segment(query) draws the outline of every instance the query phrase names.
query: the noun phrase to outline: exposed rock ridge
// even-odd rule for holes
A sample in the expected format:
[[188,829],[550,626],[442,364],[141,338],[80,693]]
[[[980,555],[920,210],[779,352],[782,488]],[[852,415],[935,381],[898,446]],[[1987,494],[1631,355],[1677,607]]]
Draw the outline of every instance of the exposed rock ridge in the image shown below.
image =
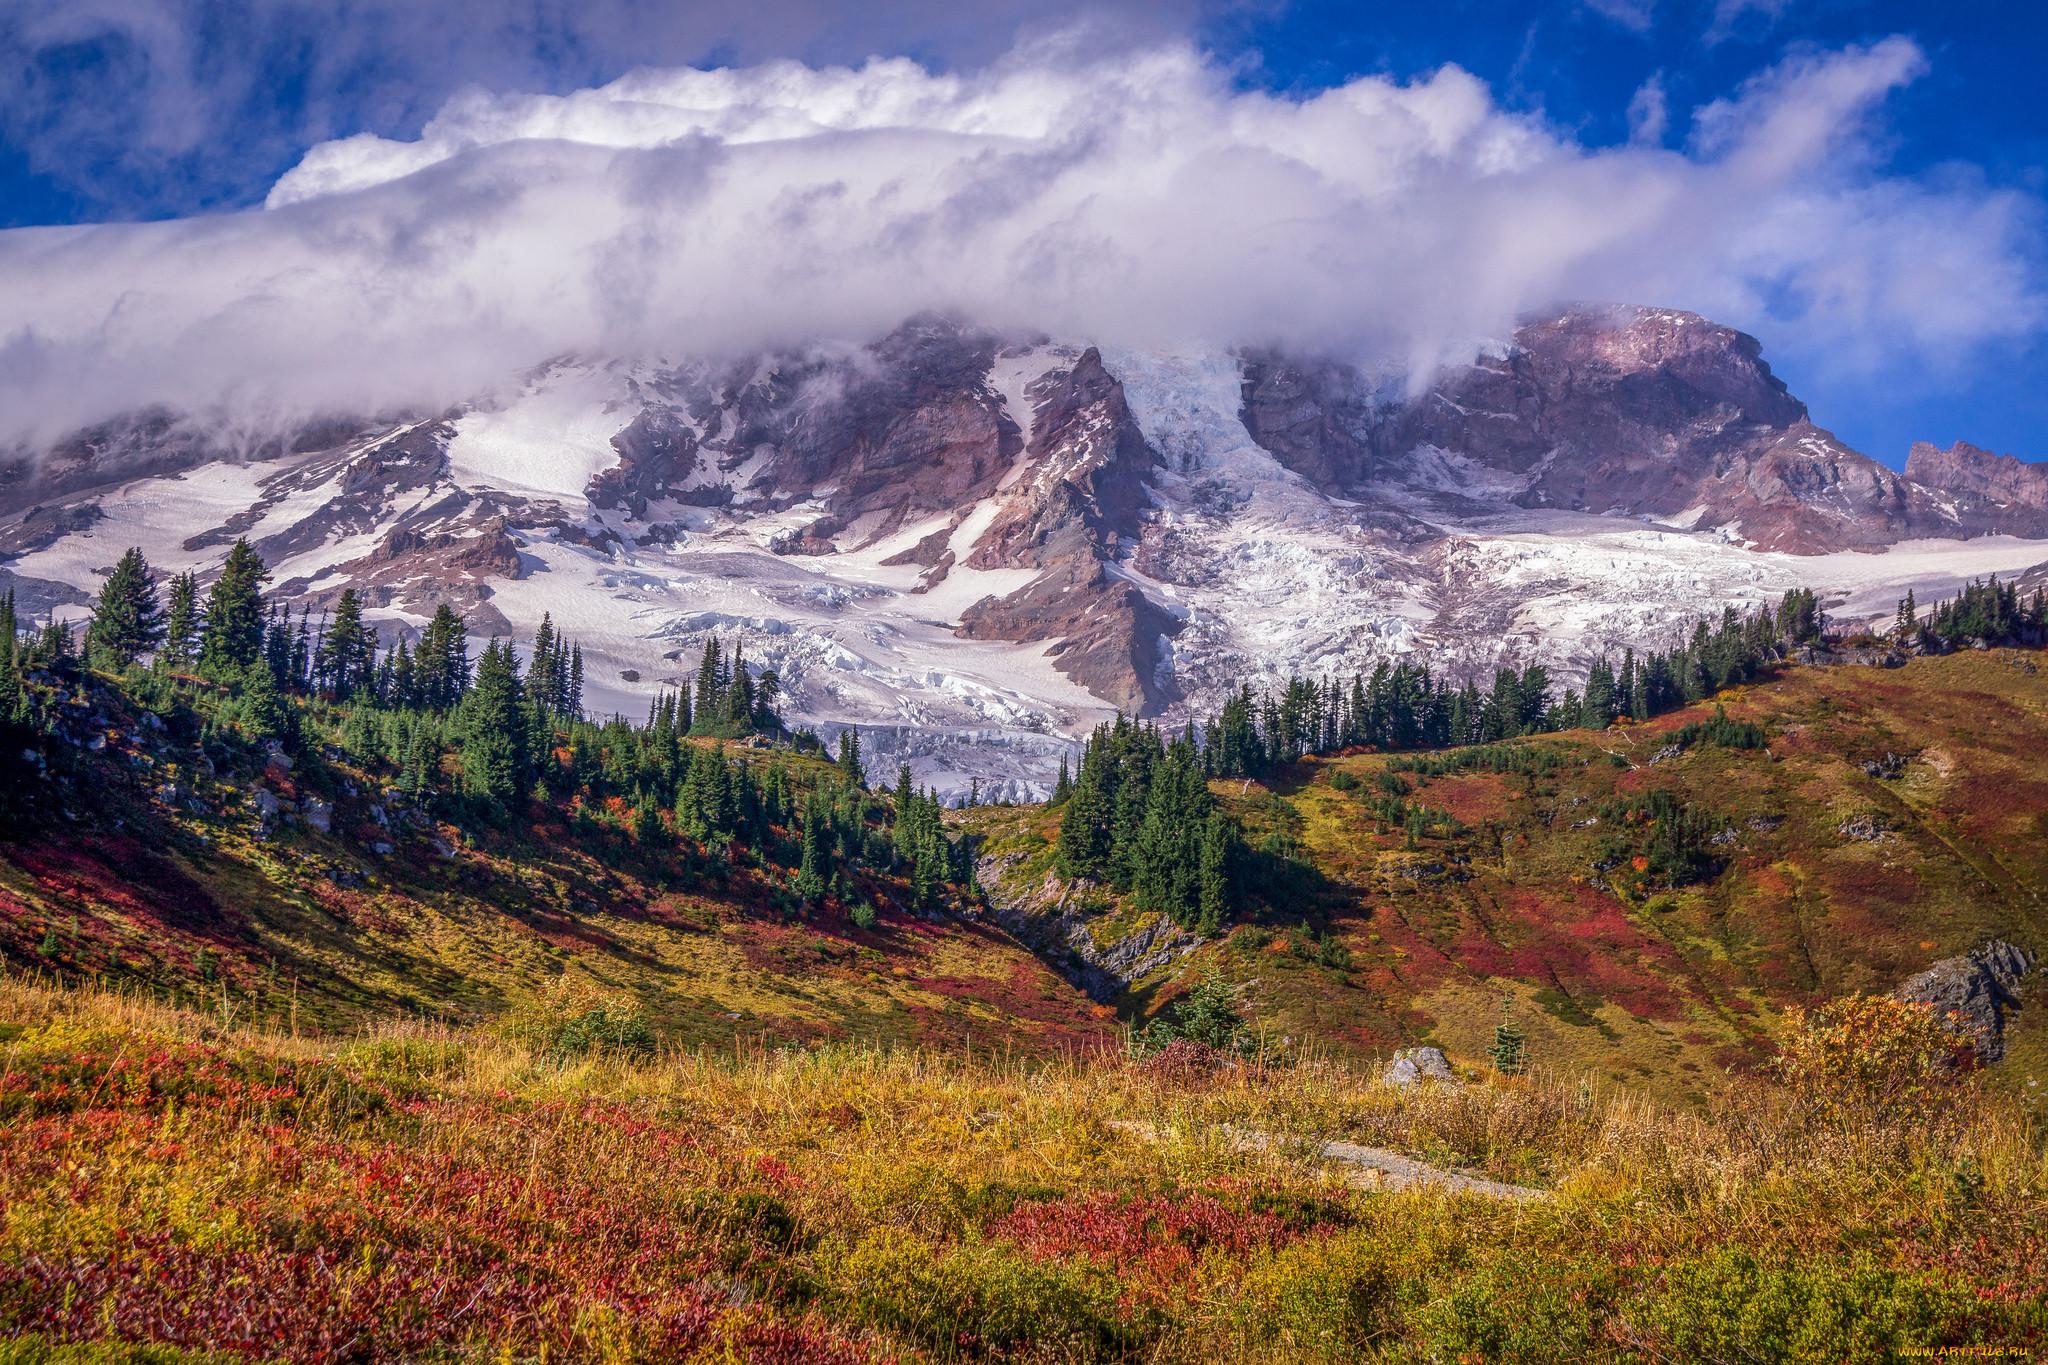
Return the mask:
[[1028,451],[1030,465],[966,560],[973,569],[1036,568],[1043,572],[1008,596],[984,598],[961,615],[961,633],[969,638],[1023,641],[1057,638],[1055,666],[1099,697],[1136,716],[1162,711],[1177,695],[1160,661],[1159,640],[1178,631],[1180,622],[1151,602],[1135,584],[1111,572],[1127,540],[1137,540],[1150,499],[1144,480],[1160,463],[1130,411],[1122,386],[1104,367],[1098,350],[1090,347],[1067,372],[1047,374],[1035,388],[1034,432]]
[[2004,1053],[2005,1012],[2020,1008],[2019,982],[2031,972],[2036,954],[2006,941],[1995,939],[1963,955],[1946,959],[1903,982],[1892,994],[1900,1000],[1929,1004],[1939,1016],[1959,1016],[1956,1023],[1972,1039],[1979,1059],[1988,1065],[2002,1060]]
[[[1817,427],[1764,360],[1756,338],[1687,313],[1662,308],[1571,307],[1524,322],[1506,350],[1442,372],[1415,400],[1379,401],[1370,383],[1353,369],[1262,354],[1247,356],[1243,416],[1248,433],[1286,466],[1328,490],[1368,496],[1374,483],[1405,483],[1453,514],[1491,496],[1530,508],[1638,515],[1704,528],[1721,527],[1762,549],[1809,554],[1882,545],[1917,536],[2048,535],[2048,500],[1993,507],[1986,496],[1962,499],[1913,473],[1898,475]],[[1981,471],[1975,461],[1937,463],[1922,457],[1920,469],[1949,476],[1960,468],[1989,488],[2023,483],[2014,470]],[[1463,467],[1446,479],[1443,459]]]
[[1928,442],[1915,442],[1910,449],[1904,476],[1955,501],[1959,522],[1989,532],[2033,536],[2048,517],[2048,464],[2028,464],[2011,455],[2001,456],[1959,440],[1945,451]]
[[1100,903],[1088,899],[1094,883],[1063,884],[1050,874],[1037,885],[1015,887],[1004,877],[1021,859],[1016,855],[980,858],[977,875],[990,891],[992,908],[998,923],[1072,984],[1099,1002],[1112,1002],[1147,975],[1193,952],[1204,940],[1159,914],[1142,920],[1126,935],[1108,942],[1099,941],[1094,930],[1107,913]]

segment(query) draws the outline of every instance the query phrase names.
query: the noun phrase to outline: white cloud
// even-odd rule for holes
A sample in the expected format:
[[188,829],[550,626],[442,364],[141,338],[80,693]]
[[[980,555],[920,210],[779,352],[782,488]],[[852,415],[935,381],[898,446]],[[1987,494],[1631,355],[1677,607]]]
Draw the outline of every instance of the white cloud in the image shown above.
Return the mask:
[[171,222],[0,232],[0,314],[17,330],[0,348],[0,413],[39,433],[152,400],[257,413],[449,402],[565,350],[674,354],[877,334],[924,307],[1125,344],[1279,342],[1426,367],[1510,328],[1517,312],[1566,296],[1685,305],[1763,332],[1772,349],[1881,367],[1926,366],[2040,324],[2033,202],[1957,179],[1938,185],[1879,176],[1867,151],[1872,111],[1925,64],[1913,44],[1897,40],[1791,62],[1699,114],[1687,153],[1645,145],[1594,150],[1494,103],[1485,85],[1454,66],[1406,85],[1370,76],[1302,100],[1243,90],[1188,48],[1086,60],[1070,43],[1027,47],[978,74],[933,74],[904,59],[820,70],[785,61],[741,69],[644,71],[572,96],[462,94],[409,143],[360,136],[319,145],[275,185],[268,209]]
[[1627,113],[1631,144],[1641,146],[1661,146],[1669,126],[1668,100],[1663,81],[1663,72],[1652,74],[1635,93],[1630,102]]
[[1648,32],[1654,16],[1654,0],[1585,0],[1587,7],[1623,27],[1637,33]]

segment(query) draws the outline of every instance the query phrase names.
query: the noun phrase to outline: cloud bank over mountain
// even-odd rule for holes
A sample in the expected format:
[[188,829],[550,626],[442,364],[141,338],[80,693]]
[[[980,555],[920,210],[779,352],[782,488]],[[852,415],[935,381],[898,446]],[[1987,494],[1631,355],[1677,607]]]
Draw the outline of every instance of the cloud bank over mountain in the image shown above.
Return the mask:
[[563,351],[663,354],[872,337],[925,308],[1133,346],[1271,344],[1341,355],[1411,379],[1511,331],[1517,313],[1565,297],[1680,305],[1769,335],[1773,353],[1875,371],[1961,364],[1980,345],[2031,333],[2042,322],[2037,202],[1960,172],[1924,180],[1884,174],[1882,101],[1926,65],[1908,39],[1798,56],[1758,76],[1734,97],[1694,111],[1686,148],[1582,146],[1567,131],[1501,108],[1483,83],[1454,66],[1407,84],[1369,75],[1304,99],[1250,91],[1188,45],[1093,55],[1085,34],[1028,44],[974,73],[937,73],[901,58],[823,69],[788,61],[719,70],[646,70],[570,96],[459,94],[409,143],[363,134],[318,145],[276,183],[263,209],[161,222],[0,232],[0,406],[9,437],[35,437],[136,405],[208,406],[256,426],[295,413],[446,404]]

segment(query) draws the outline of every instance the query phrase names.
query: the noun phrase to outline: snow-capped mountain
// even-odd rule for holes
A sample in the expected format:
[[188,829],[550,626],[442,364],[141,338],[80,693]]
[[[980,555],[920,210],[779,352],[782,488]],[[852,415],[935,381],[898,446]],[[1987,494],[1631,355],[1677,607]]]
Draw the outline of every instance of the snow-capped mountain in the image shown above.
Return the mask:
[[418,628],[442,601],[460,608],[476,633],[529,637],[545,613],[585,647],[593,705],[633,713],[686,677],[707,633],[744,637],[748,659],[778,671],[795,719],[868,727],[871,754],[911,759],[925,782],[1018,795],[1041,789],[1075,734],[1117,710],[1178,720],[1213,709],[1227,692],[1300,673],[1345,674],[1417,651],[1458,675],[1543,659],[1568,675],[1625,644],[1663,643],[1693,615],[1814,585],[1841,615],[1885,615],[1909,586],[1925,601],[1980,573],[2013,574],[2048,560],[2048,494],[2032,469],[1968,447],[1920,450],[1903,476],[1835,441],[1769,371],[1754,339],[1683,312],[1577,307],[1537,318],[1415,393],[1348,366],[1267,352],[1125,351],[920,316],[872,346],[812,347],[725,361],[567,357],[446,412],[332,419],[254,440],[172,412],[134,413],[0,468],[0,554],[26,608],[75,612],[125,546],[139,545],[159,570],[208,572],[245,535],[273,568],[272,592],[317,611],[354,586],[388,635]]

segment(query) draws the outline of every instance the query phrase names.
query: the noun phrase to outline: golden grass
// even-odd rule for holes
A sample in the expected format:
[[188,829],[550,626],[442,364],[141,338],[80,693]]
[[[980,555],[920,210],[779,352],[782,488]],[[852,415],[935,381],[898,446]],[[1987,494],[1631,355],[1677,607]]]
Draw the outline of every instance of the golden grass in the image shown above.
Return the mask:
[[[497,1172],[511,1198],[589,1218],[697,1219],[706,1260],[663,1284],[726,1285],[767,1311],[875,1355],[1264,1360],[1327,1358],[1627,1358],[1728,1332],[1786,1358],[1881,1359],[1902,1345],[2039,1340],[2048,1238],[2042,1136],[2021,1108],[1959,1084],[1936,1122],[1902,1126],[1883,1113],[1820,1115],[1797,1094],[1749,1080],[1711,1113],[1682,1113],[1590,1077],[1544,1076],[1396,1090],[1325,1057],[1177,1083],[1116,1062],[1072,1063],[853,1046],[707,1049],[555,1061],[500,1033],[392,1020],[348,1038],[306,1039],[128,993],[15,979],[0,984],[0,1078],[60,1056],[143,1054],[181,1043],[298,1067],[295,1103],[125,1102],[123,1126],[15,1111],[0,1159],[1,1265],[32,1255],[76,1265],[147,1234],[214,1256],[299,1245],[357,1204],[347,1173],[381,1161],[422,1173]],[[1890,1335],[1836,1355],[1715,1307],[1714,1285],[1748,1285],[1748,1256],[1810,1315],[1828,1294],[1886,1298]],[[1514,1204],[1426,1189],[1391,1193],[1360,1190],[1317,1156],[1323,1142],[1341,1137],[1556,1191],[1553,1200]],[[1231,1226],[1265,1228],[1258,1210],[1318,1208],[1277,1244],[1238,1248],[1165,1235],[1152,1214],[1134,1242],[1100,1241],[1101,1204],[1143,1198],[1168,1211],[1214,1200]],[[615,1310],[589,1277],[568,1213],[516,1222],[527,1273],[582,1295],[568,1324]],[[469,1322],[446,1345],[463,1353],[543,1349],[562,1359],[608,1359],[586,1330]],[[1038,1259],[1005,1218],[1040,1204],[1059,1210],[1063,1252]],[[379,1238],[405,1241],[386,1213],[341,1218],[371,1261]],[[1508,1328],[1526,1318],[1571,1350],[1547,1355]],[[1548,1309],[1527,1295],[1566,1280],[1580,1287]],[[1248,1127],[1277,1139],[1256,1150],[1229,1135]],[[737,1358],[791,1359],[722,1338]],[[1949,1286],[1910,1314],[1892,1300]],[[21,1301],[0,1284],[0,1326]],[[628,1313],[619,1338],[651,1342]],[[796,1231],[763,1233],[760,1209]]]

